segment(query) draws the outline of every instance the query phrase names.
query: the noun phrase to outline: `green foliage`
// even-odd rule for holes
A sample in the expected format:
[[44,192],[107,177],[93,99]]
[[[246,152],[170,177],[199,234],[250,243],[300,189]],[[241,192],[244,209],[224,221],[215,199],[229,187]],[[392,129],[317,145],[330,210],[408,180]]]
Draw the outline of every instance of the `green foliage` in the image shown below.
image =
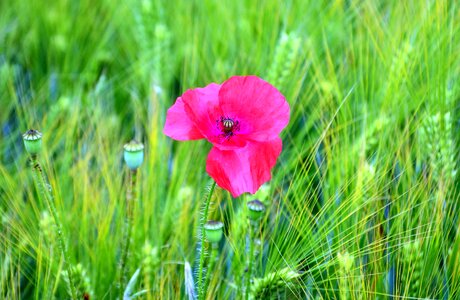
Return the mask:
[[[457,3],[453,1],[295,1],[149,1],[68,0],[44,1],[0,1],[0,299],[62,299],[67,297],[64,267],[51,214],[34,184],[21,134],[32,127],[43,133],[40,158],[62,226],[70,263],[81,288],[91,291],[91,299],[117,299],[117,272],[125,211],[127,166],[123,161],[123,145],[133,138],[145,145],[143,164],[139,167],[138,198],[133,214],[133,224],[126,279],[139,273],[130,296],[148,299],[182,299],[196,295],[198,232],[204,187],[210,182],[204,168],[210,145],[204,142],[173,142],[162,133],[167,108],[187,89],[225,80],[235,74],[255,74],[269,81],[282,91],[291,107],[291,121],[282,135],[283,151],[272,174],[272,180],[255,195],[232,199],[226,191],[216,188],[209,210],[209,219],[224,222],[224,237],[217,246],[216,262],[204,259],[205,278],[209,285],[207,299],[242,299],[245,291],[249,230],[247,202],[258,198],[265,206],[254,247],[251,290],[253,298],[320,299],[358,299],[415,298],[456,299],[460,298],[459,163],[459,115],[460,41]],[[339,253],[353,264],[340,264]]]
[[[72,271],[75,281],[75,285],[77,292],[77,299],[92,299],[94,295],[94,291],[93,291],[90,278],[85,268],[80,264],[76,264],[78,265],[72,266]],[[68,276],[66,271],[63,271],[63,280],[68,283]],[[68,291],[68,292],[70,296],[70,291]]]
[[285,293],[291,290],[296,289],[300,287],[300,281],[299,283],[300,274],[288,268],[285,268],[280,270],[266,274],[266,276],[262,278],[254,278],[251,288],[250,299],[276,299],[280,297],[280,293]]
[[403,280],[406,284],[407,293],[406,294],[411,297],[417,297],[423,294],[421,283],[422,283],[423,261],[423,257],[424,253],[419,241],[414,241],[405,243],[402,250],[402,257],[403,273],[402,271]]
[[142,248],[142,252],[140,253],[142,261],[141,270],[142,270],[144,287],[149,293],[153,288],[152,284],[153,280],[153,276],[158,272],[158,267],[161,265],[159,249],[151,245],[147,240]]
[[294,33],[288,34],[283,32],[277,45],[275,55],[272,62],[267,74],[267,81],[271,83],[275,86],[279,88],[284,88],[284,86],[289,79],[291,73],[294,69],[298,63],[299,50],[301,45],[301,38]]
[[420,144],[426,146],[422,148],[422,158],[428,161],[433,178],[435,182],[441,181],[446,182],[446,181],[451,182],[454,180],[457,173],[457,164],[458,156],[456,153],[454,146],[454,140],[452,134],[452,121],[450,112],[443,115],[439,113],[425,118],[419,132]]

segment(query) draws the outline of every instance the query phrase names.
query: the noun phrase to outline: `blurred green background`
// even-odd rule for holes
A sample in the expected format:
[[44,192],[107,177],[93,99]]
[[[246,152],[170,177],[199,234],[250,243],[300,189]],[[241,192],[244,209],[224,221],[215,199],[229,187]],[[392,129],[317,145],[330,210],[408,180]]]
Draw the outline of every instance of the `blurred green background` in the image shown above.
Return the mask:
[[115,280],[124,211],[124,196],[127,170],[122,161],[123,144],[135,137],[146,145],[146,157],[141,173],[129,272],[142,268],[135,290],[148,290],[143,299],[187,299],[186,261],[194,267],[197,253],[197,227],[201,200],[209,181],[205,171],[205,158],[211,146],[205,142],[173,142],[162,134],[166,111],[186,89],[224,81],[232,75],[257,75],[272,83],[285,95],[291,106],[291,123],[282,134],[284,150],[274,170],[272,181],[257,195],[231,199],[226,191],[218,190],[211,207],[211,217],[225,222],[225,241],[220,242],[218,267],[213,271],[207,299],[240,299],[244,290],[247,224],[245,202],[257,197],[269,207],[261,226],[260,247],[251,288],[252,299],[390,299],[398,297],[460,299],[458,195],[459,105],[459,3],[455,1],[277,1],[273,0],[241,1],[115,1],[63,0],[50,1],[2,0],[0,6],[0,299],[62,299],[67,297],[59,252],[45,204],[38,200],[20,134],[33,127],[44,133],[44,152],[39,158],[47,172],[66,235],[71,259],[82,287],[94,299],[116,299]]

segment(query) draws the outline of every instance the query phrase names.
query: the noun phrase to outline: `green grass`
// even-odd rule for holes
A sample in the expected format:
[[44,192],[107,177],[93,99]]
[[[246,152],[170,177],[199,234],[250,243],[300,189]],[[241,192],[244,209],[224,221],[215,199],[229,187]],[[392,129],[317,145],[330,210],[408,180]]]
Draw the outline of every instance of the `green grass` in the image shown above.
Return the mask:
[[[44,133],[44,150],[39,158],[48,176],[66,238],[70,261],[92,299],[115,299],[128,171],[122,160],[123,145],[134,137],[144,142],[147,156],[139,172],[139,200],[136,204],[128,274],[142,268],[133,292],[148,290],[143,299],[186,299],[186,288],[191,286],[184,270],[187,261],[195,272],[198,265],[198,227],[203,198],[210,181],[205,172],[205,158],[211,146],[205,142],[175,142],[162,134],[167,109],[185,89],[223,81],[233,75],[254,74],[268,80],[284,93],[291,107],[291,122],[282,134],[284,148],[269,184],[258,196],[268,207],[261,224],[259,253],[253,265],[253,296],[292,299],[374,299],[409,298],[460,299],[460,242],[458,154],[459,136],[460,10],[457,1],[268,1],[107,1],[43,1],[9,0],[0,2],[0,299],[63,299],[67,297],[63,263],[46,205],[37,194],[20,134],[33,127]],[[245,203],[256,196],[247,195],[233,200],[227,192],[217,188],[210,209],[210,218],[225,222],[225,238],[220,244],[219,259],[211,276],[207,299],[241,299],[244,294],[248,222]]]

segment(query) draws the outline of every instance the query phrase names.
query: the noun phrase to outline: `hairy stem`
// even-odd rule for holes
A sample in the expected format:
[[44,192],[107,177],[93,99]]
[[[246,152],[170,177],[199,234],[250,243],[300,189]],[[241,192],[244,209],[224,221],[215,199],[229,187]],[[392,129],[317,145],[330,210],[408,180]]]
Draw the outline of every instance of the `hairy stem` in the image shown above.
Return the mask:
[[219,254],[218,247],[218,243],[212,243],[211,254],[210,260],[207,273],[206,272],[205,285],[205,289],[207,290],[209,286],[209,284],[211,277],[211,273],[213,272],[215,264],[218,259],[218,252]]
[[54,200],[45,178],[45,175],[41,166],[37,159],[36,155],[32,155],[30,158],[32,169],[34,173],[34,177],[35,183],[39,190],[39,192],[45,200],[47,204],[49,210],[52,216],[55,225],[58,241],[59,246],[62,255],[64,259],[64,265],[67,271],[68,279],[68,288],[70,292],[72,299],[77,299],[77,294],[74,282],[73,274],[71,264],[70,266],[66,245],[64,241],[64,236],[61,223],[60,222],[56,208],[54,204]]
[[250,285],[252,274],[253,261],[254,251],[254,244],[255,234],[257,227],[258,226],[251,221],[251,223],[249,227],[249,245],[248,262],[248,266],[246,279],[245,300],[249,299],[250,289]]
[[137,169],[131,170],[130,175],[128,187],[126,195],[126,214],[124,222],[123,232],[123,236],[121,248],[122,250],[120,258],[119,267],[119,280],[118,284],[119,294],[119,300],[123,299],[124,288],[126,283],[126,276],[125,276],[131,238],[133,220],[134,206],[136,198],[136,189],[137,173]]
[[204,300],[206,293],[206,287],[203,281],[203,269],[205,258],[205,251],[204,247],[205,239],[204,226],[207,221],[209,207],[211,198],[215,188],[217,182],[213,182],[210,190],[205,200],[205,204],[202,218],[200,218],[199,231],[200,229],[200,239],[201,247],[199,264],[198,279],[197,283],[198,285],[198,300]]

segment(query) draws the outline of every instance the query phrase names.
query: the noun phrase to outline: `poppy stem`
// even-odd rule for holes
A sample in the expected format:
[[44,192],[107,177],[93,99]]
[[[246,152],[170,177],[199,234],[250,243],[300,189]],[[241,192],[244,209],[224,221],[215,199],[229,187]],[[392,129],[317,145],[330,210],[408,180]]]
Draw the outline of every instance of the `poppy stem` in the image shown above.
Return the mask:
[[207,221],[210,202],[212,195],[216,186],[216,182],[214,181],[207,196],[205,200],[205,204],[203,213],[203,217],[200,220],[199,228],[200,230],[200,239],[201,247],[199,264],[198,279],[197,284],[198,282],[198,300],[204,300],[206,293],[206,286],[203,280],[203,269],[205,258],[205,251],[204,247],[205,241],[205,230],[204,226]]
[[245,299],[248,300],[249,298],[250,290],[250,286],[252,274],[253,261],[254,251],[254,244],[255,234],[257,226],[254,222],[251,221],[251,225],[249,227],[249,246],[248,261],[248,265],[246,281]]
[[211,272],[215,271],[214,270],[215,264],[217,262],[218,258],[219,251],[218,250],[218,243],[212,243],[211,250],[211,255],[209,264],[205,280],[205,290],[207,291],[208,288],[210,283],[211,277]]
[[119,291],[119,300],[122,300],[124,295],[124,289],[126,281],[126,277],[125,276],[130,244],[131,239],[133,218],[135,199],[136,201],[136,191],[137,173],[137,169],[135,169],[130,171],[130,176],[128,188],[126,194],[126,215],[123,230],[122,251],[120,259],[119,268],[119,281],[118,285]]
[[31,167],[34,173],[34,180],[37,188],[47,204],[48,208],[51,213],[54,222],[57,235],[58,242],[61,253],[64,259],[64,265],[66,269],[68,277],[68,289],[72,299],[77,299],[77,293],[75,288],[73,275],[72,268],[70,264],[68,255],[66,245],[64,241],[64,234],[62,228],[55,205],[54,204],[54,200],[49,187],[48,187],[44,172],[40,164],[37,159],[37,156],[34,154],[30,156]]

